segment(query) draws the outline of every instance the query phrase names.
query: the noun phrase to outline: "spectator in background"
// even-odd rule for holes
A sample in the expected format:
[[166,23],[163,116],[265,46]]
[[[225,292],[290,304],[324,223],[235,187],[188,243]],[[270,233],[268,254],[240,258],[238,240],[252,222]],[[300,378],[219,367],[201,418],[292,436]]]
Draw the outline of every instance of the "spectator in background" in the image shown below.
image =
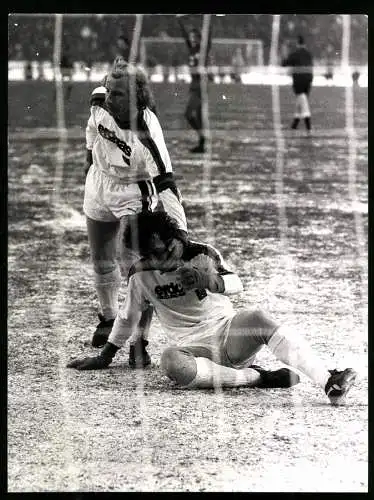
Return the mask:
[[24,54],[22,46],[20,43],[16,43],[14,49],[14,54],[13,58],[18,61],[20,61],[24,60]]
[[80,31],[80,40],[78,41],[80,53],[84,56],[84,70],[86,74],[87,80],[89,80],[91,75],[93,60],[95,56],[92,52],[92,42],[93,32],[90,26],[85,24]]
[[120,56],[127,61],[129,60],[131,45],[126,35],[122,34],[120,34],[117,38],[116,42],[113,48],[112,49],[112,57],[113,61],[117,56]]
[[358,86],[358,82],[360,77],[360,72],[358,68],[356,70],[355,68],[352,74],[352,78],[353,84],[354,86]]
[[25,70],[25,79],[28,80],[32,80],[33,78],[32,64],[31,61],[26,61]]
[[237,47],[232,58],[232,71],[233,69],[231,76],[233,81],[241,83],[241,74],[242,74],[245,63],[242,53],[242,49],[239,47]]
[[324,75],[327,80],[332,80],[333,78],[334,58],[334,48],[332,44],[328,44],[326,52],[326,71],[325,75]]
[[[62,83],[64,91],[64,99],[69,100],[71,94],[72,88],[72,80],[74,67],[73,66],[73,61],[71,53],[71,49],[68,42],[64,42],[62,45],[61,57],[60,62],[60,67],[62,79]],[[56,89],[54,85],[53,90],[53,95],[54,103],[56,100]]]
[[292,68],[293,91],[296,97],[296,109],[293,121],[291,125],[291,129],[297,129],[301,118],[304,118],[305,124],[309,133],[311,130],[311,115],[308,98],[311,88],[313,77],[313,60],[311,52],[306,48],[303,36],[299,35],[297,38],[297,45],[296,49],[282,59],[282,66],[288,66]]
[[[60,65],[63,81],[66,82],[66,94],[65,99],[69,100],[71,94],[72,88],[72,82],[74,70],[73,59],[69,43],[65,42],[64,41],[62,49]],[[64,85],[65,88],[65,82]]]

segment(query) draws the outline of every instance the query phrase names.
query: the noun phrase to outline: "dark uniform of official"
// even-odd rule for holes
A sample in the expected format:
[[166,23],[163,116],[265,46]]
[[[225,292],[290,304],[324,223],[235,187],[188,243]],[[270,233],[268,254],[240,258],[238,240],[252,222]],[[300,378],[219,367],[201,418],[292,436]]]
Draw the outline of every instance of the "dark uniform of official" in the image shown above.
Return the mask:
[[282,66],[288,66],[292,67],[293,90],[296,95],[304,93],[308,95],[310,91],[313,78],[313,59],[309,50],[304,46],[299,46],[295,51],[290,54],[287,58],[282,61]]
[[308,131],[311,131],[311,121],[308,97],[310,92],[313,79],[313,58],[311,52],[305,47],[303,37],[299,35],[296,50],[292,52],[289,56],[282,61],[282,66],[288,66],[292,68],[292,85],[293,91],[296,96],[296,103],[297,111],[291,126],[292,130],[297,128],[301,117],[303,117]]

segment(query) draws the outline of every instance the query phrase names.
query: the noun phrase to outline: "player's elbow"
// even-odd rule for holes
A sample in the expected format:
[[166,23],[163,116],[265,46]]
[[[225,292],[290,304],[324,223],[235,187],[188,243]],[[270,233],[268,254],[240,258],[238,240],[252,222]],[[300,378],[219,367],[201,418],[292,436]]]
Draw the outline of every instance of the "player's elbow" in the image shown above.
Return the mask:
[[228,295],[239,293],[243,291],[243,285],[242,281],[238,275],[234,273],[230,273],[232,274],[223,275],[222,278],[224,282],[224,288],[225,286],[224,292],[227,296]]

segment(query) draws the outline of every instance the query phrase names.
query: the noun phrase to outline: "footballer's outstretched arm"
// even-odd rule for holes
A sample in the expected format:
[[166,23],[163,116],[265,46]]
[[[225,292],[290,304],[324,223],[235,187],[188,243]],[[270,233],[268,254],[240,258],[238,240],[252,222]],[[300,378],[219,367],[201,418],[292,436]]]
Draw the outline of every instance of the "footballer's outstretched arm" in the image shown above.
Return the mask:
[[181,20],[180,16],[177,15],[177,19],[183,36],[187,45],[190,50],[191,48],[191,44],[189,38],[188,31],[185,26],[183,22]]
[[[75,358],[67,364],[67,368],[75,368],[78,370],[95,370],[107,368],[111,363],[116,353],[124,344],[131,335],[134,318],[124,320],[117,315],[116,319],[115,319],[112,331],[106,343],[98,356],[93,357]],[[140,313],[139,318],[140,320]]]
[[107,368],[111,363],[116,353],[125,343],[139,324],[143,308],[148,307],[148,304],[144,302],[138,288],[134,283],[134,279],[130,279],[128,289],[126,300],[123,309],[117,315],[114,322],[112,330],[105,345],[99,355],[94,357],[76,358],[67,364],[67,368],[75,368],[79,370],[94,370]]

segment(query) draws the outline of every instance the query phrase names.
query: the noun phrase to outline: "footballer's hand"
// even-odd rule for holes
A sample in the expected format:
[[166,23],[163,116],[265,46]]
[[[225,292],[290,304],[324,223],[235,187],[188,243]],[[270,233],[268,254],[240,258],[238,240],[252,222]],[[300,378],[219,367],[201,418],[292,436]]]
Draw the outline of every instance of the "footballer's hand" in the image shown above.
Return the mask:
[[209,276],[206,272],[193,267],[182,267],[177,270],[177,275],[182,285],[185,290],[189,290],[205,288],[210,288],[210,281]]
[[74,368],[78,370],[97,370],[107,368],[111,361],[101,356],[94,357],[76,358],[67,364],[67,368]]
[[169,250],[168,259],[175,260],[179,260],[182,254],[184,249],[184,245],[180,239],[174,238],[169,247]]

